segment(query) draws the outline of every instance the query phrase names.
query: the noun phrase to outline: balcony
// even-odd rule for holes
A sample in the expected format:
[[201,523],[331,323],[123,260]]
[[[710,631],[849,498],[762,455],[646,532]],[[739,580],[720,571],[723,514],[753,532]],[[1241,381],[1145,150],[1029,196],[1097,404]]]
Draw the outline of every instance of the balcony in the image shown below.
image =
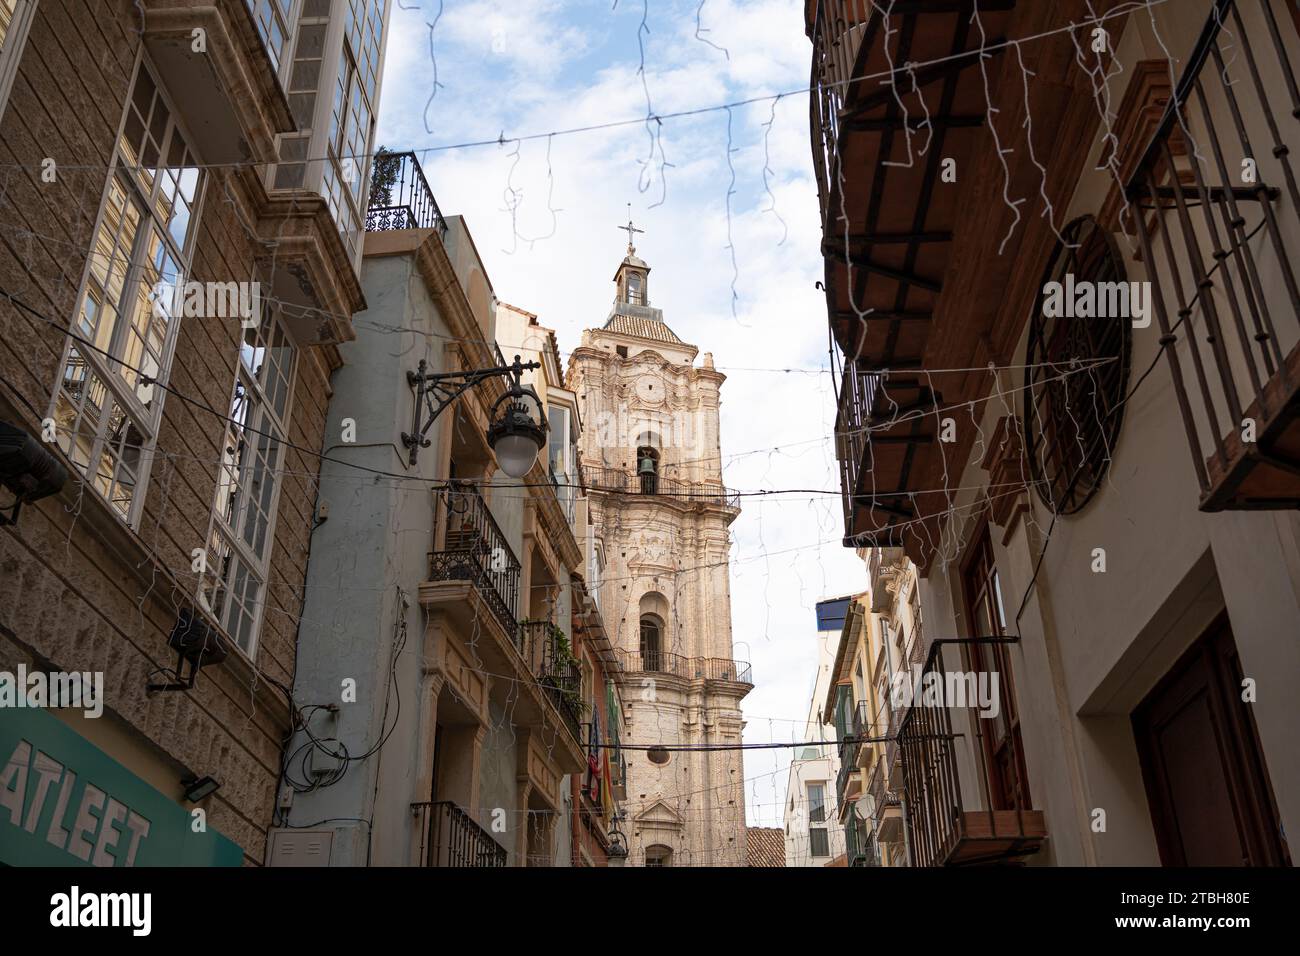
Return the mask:
[[[1014,863],[1038,851],[1047,836],[1044,814],[1003,794],[1028,792],[1024,779],[1011,784],[994,778],[1005,768],[991,769],[987,727],[982,727],[975,703],[945,699],[940,706],[914,706],[906,713],[899,731],[904,789],[908,801],[907,830],[912,863],[916,866],[945,866]],[[940,646],[949,643],[1006,643],[1004,638],[970,638],[933,642],[922,675],[940,670]],[[1006,772],[1019,775],[1017,760],[1007,761]]]
[[925,645],[924,634],[919,612],[914,612],[913,625],[908,635],[907,642],[907,648],[905,658],[908,665],[918,665],[923,664],[925,656]]
[[561,628],[549,621],[523,621],[520,626],[520,648],[525,660],[552,704],[556,707],[575,740],[584,745],[586,738],[582,731],[585,706],[582,697],[582,677],[580,667],[572,652],[568,637]]
[[451,802],[425,802],[412,805],[419,842],[418,855],[419,865],[425,867],[505,867],[507,863],[507,851],[463,809]]
[[[906,567],[906,557],[901,547],[876,547],[871,549],[868,565],[872,601],[871,610],[877,613],[889,611],[892,600],[892,594],[889,587]],[[880,648],[884,650],[884,641]]]
[[[1074,59],[1076,37],[1060,29],[1063,13],[1053,5],[999,0],[900,0],[888,4],[862,0],[809,0],[805,25],[812,45],[810,113],[811,148],[818,187],[827,318],[843,368],[836,382],[836,430],[847,547],[901,546],[923,567],[939,548],[951,504],[945,491],[952,461],[966,461],[976,440],[975,429],[959,430],[953,445],[938,441],[939,408],[959,409],[989,393],[991,379],[966,370],[1015,363],[1036,270],[1024,264],[1055,244],[1051,221],[1001,201],[1000,189],[1009,197],[1060,197],[1071,195],[1088,151],[1059,144],[1091,142],[1100,120],[1088,86],[1051,80],[1022,86],[1021,74],[1061,77],[1060,65]],[[1053,116],[1053,126],[1024,123],[1025,114]],[[944,181],[941,163],[972,173]],[[1034,44],[1004,44],[1006,37],[1037,35]]]
[[[1284,5],[1263,0],[1216,0],[1157,130],[1128,179],[1124,193],[1140,214],[1132,216],[1152,283],[1153,304],[1199,488],[1201,511],[1300,507],[1300,293],[1295,272],[1298,189],[1287,142],[1300,140],[1300,91],[1280,32],[1294,29]],[[1255,176],[1246,179],[1242,157],[1255,161]]]
[[877,839],[882,843],[896,843],[902,841],[903,825],[903,818],[900,799],[897,793],[887,788],[884,769],[885,759],[881,758],[873,768],[868,791],[872,797],[873,815],[873,831]]
[[366,232],[378,232],[411,229],[436,229],[442,234],[446,233],[446,224],[417,158],[413,152],[395,152],[379,151],[374,159],[366,221]]
[[865,831],[859,821],[851,820],[845,829],[846,841],[846,856],[849,867],[872,867],[880,865],[878,849],[873,836]]
[[740,511],[739,494],[729,490],[719,482],[705,481],[693,482],[657,475],[636,475],[620,469],[597,466],[584,466],[582,470],[586,488],[590,490],[616,494],[644,496],[658,496],[669,502],[684,505],[708,505]]
[[859,798],[861,794],[861,782],[860,771],[855,762],[846,761],[842,755],[839,770],[837,774],[836,786],[837,806],[841,809],[841,813]]
[[[296,129],[287,100],[276,75],[276,64],[267,52],[246,0],[144,0],[136,5],[144,21],[141,32],[152,62],[181,114],[193,144],[207,164],[275,161],[276,136]],[[195,30],[203,30],[206,48],[202,55],[194,55]]]
[[907,717],[908,709],[902,706],[888,706],[882,709],[882,721],[886,729],[887,738],[884,749],[884,768],[887,786],[893,790],[902,789],[903,785],[899,771],[901,767],[901,732]]
[[865,771],[872,765],[879,748],[880,739],[884,734],[873,719],[870,701],[864,700],[857,703],[852,713],[851,731],[857,741],[857,746],[853,755],[855,764]]
[[516,614],[521,566],[476,487],[466,483],[454,483],[436,492],[437,510],[443,532],[441,548],[429,555],[429,580],[434,581],[465,581],[471,583],[477,595],[489,608],[502,628],[517,643],[519,636]]
[[435,549],[429,556],[429,580],[420,585],[419,598],[438,634],[425,664],[444,673],[453,691],[486,722],[488,695],[508,710],[511,728],[537,738],[542,769],[558,776],[587,766],[580,742],[581,680],[565,634],[548,621],[520,626],[517,616],[521,568],[511,547],[475,486],[460,481],[435,490]]
[[753,686],[751,666],[748,662],[716,658],[688,657],[661,651],[647,652],[644,656],[638,651],[620,650],[620,658],[624,671],[669,675],[686,680],[709,680],[733,682]]
[[836,440],[836,456],[839,464],[846,528],[852,523],[854,501],[863,493],[859,480],[871,469],[866,457],[869,430],[860,423],[869,422],[871,406],[880,383],[880,375],[851,361],[843,369],[834,433]]

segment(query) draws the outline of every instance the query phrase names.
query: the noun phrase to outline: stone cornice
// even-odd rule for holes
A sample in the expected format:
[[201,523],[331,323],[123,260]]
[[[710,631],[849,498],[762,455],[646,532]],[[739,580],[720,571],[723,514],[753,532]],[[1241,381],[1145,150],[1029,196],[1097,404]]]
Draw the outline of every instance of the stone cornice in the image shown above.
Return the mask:
[[355,340],[352,315],[367,308],[360,282],[324,197],[311,190],[278,190],[268,195],[259,187],[258,217],[256,231],[266,250],[256,257],[262,273],[274,281],[286,271],[296,280],[297,290],[315,312],[315,331],[311,337],[312,345]]

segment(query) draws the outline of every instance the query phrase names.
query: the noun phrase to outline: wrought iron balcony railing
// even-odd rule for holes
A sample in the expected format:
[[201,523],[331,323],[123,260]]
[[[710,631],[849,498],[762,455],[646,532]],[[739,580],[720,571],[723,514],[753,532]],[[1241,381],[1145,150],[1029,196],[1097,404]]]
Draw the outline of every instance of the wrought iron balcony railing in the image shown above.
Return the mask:
[[505,867],[507,863],[507,851],[464,810],[451,801],[416,803],[412,805],[419,841],[419,865],[426,867]]
[[846,800],[849,782],[853,775],[859,772],[856,762],[856,749],[848,755],[853,757],[852,761],[846,758],[845,754],[842,750],[840,766],[837,776],[836,786],[837,806],[844,806],[851,801]]
[[860,739],[873,736],[874,725],[871,716],[870,700],[861,700],[854,706],[851,725],[853,734]]
[[812,32],[813,52],[810,85],[810,125],[815,173],[818,183],[823,222],[828,220],[832,178],[837,175],[838,151],[841,118],[846,97],[850,91],[854,76],[859,73],[858,59],[865,30],[875,4],[870,0],[817,0]]
[[441,523],[441,550],[430,553],[430,581],[465,580],[472,582],[512,641],[518,641],[517,614],[520,565],[507,541],[477,489],[469,483],[454,483],[437,491],[438,518]]
[[846,842],[846,855],[849,867],[862,867],[879,866],[879,852],[873,835],[865,830],[861,822],[856,819],[851,819],[845,828]]
[[859,487],[871,426],[871,411],[882,381],[879,373],[862,367],[851,358],[846,363],[842,373],[835,427],[836,452],[840,470],[842,496],[846,519],[846,532],[852,526],[853,498],[864,490]]
[[620,657],[624,671],[667,674],[685,679],[701,679],[729,681],[753,685],[751,666],[748,662],[716,658],[688,657],[661,651],[649,651],[643,654],[639,651],[620,650]]
[[[908,708],[905,701],[899,702],[893,699],[894,687],[886,683],[881,689],[875,713],[872,719],[873,736],[883,739],[883,765],[885,774],[889,777],[888,786],[893,787],[898,786],[892,775],[898,766],[900,755],[900,737],[901,729],[905,722]],[[882,644],[882,652],[886,653]]]
[[864,848],[850,858],[850,867],[876,867],[880,866],[879,852],[873,837],[869,836],[864,840]]
[[575,741],[585,748],[586,739],[582,732],[583,710],[581,669],[570,649],[567,636],[559,627],[549,620],[523,621],[520,626],[520,649],[531,671],[564,720]]
[[924,635],[921,622],[918,616],[915,620],[907,638],[907,649],[906,660],[909,665],[923,664],[924,658]]
[[873,813],[877,818],[882,814],[885,803],[885,791],[883,767],[883,757],[874,762],[869,773],[869,779],[867,787],[867,791],[873,799]]
[[366,217],[366,231],[373,232],[425,228],[434,228],[445,234],[446,224],[414,152],[381,152],[374,156],[371,178],[371,187]]
[[1202,510],[1300,507],[1300,285],[1297,281],[1295,239],[1300,198],[1287,140],[1300,140],[1300,91],[1281,32],[1294,29],[1289,10],[1272,0],[1216,0],[1152,141],[1128,178],[1125,191],[1151,279],[1152,301],[1199,485]]
[[587,489],[629,495],[657,495],[687,504],[700,503],[739,509],[739,494],[729,490],[719,482],[705,481],[693,482],[657,475],[636,475],[620,469],[597,466],[583,468],[583,475]]
[[[940,670],[942,644],[1008,644],[1008,638],[969,638],[933,642],[921,675],[938,674],[933,686],[939,688],[940,701],[914,705],[903,717],[899,735],[905,795],[907,799],[906,827],[913,866],[967,865],[1012,860],[1037,852],[1047,835],[1043,812],[1019,804],[1014,795],[1028,793],[1026,781],[1003,779],[1000,774],[1020,775],[1019,761],[1013,758],[1003,764],[993,764],[994,721],[980,718],[978,700],[951,698]],[[975,780],[963,785],[958,751],[964,751],[975,765]]]
[[871,718],[869,701],[864,700],[852,705],[843,722],[843,733],[839,746],[840,767],[837,776],[837,795],[841,806],[845,805],[848,786],[853,774],[861,770],[860,763],[864,752],[870,754],[873,745],[870,741],[878,736],[877,729]]

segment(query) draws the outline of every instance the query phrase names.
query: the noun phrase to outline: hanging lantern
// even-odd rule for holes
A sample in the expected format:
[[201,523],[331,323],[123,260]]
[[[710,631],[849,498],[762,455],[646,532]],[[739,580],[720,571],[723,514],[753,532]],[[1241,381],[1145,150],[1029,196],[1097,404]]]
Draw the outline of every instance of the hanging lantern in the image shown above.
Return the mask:
[[547,428],[540,400],[531,386],[523,385],[516,375],[505,395],[498,399],[492,410],[492,423],[488,430],[487,438],[502,471],[511,479],[521,479],[528,474],[546,442]]

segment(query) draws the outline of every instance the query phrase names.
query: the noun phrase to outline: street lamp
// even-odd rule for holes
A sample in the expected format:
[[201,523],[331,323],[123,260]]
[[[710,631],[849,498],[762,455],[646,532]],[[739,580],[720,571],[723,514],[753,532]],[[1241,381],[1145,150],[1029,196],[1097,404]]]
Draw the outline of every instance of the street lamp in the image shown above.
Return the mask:
[[182,781],[182,785],[185,789],[184,796],[187,801],[196,803],[206,798],[220,788],[221,784],[210,776],[204,776],[200,778],[188,778]]
[[611,820],[610,845],[607,851],[607,865],[611,867],[620,868],[624,867],[629,855],[629,851],[626,845],[626,838],[619,827],[623,816],[616,811]]
[[[527,475],[546,441],[546,425],[539,400],[531,387],[521,385],[517,377],[511,384],[506,394],[500,397],[493,407],[490,426],[487,433],[488,441],[503,472],[512,479],[520,479]],[[536,414],[529,407],[529,398],[535,404]]]
[[[424,360],[420,361],[417,372],[407,372],[408,383],[417,390],[411,432],[402,434],[403,445],[409,449],[409,464],[416,465],[419,448],[431,445],[427,433],[437,417],[463,393],[481,382],[498,377],[508,377],[509,383],[506,393],[494,404],[486,437],[501,469],[509,478],[518,479],[527,475],[546,441],[547,426],[541,402],[533,388],[522,383],[522,370],[541,368],[540,362],[523,362],[517,354],[512,364],[460,372],[430,373]],[[429,418],[421,418],[426,410]]]
[[0,483],[13,494],[14,500],[8,514],[0,513],[0,526],[16,523],[21,506],[59,492],[67,479],[67,472],[61,463],[32,436],[22,429],[7,422],[0,422]]

